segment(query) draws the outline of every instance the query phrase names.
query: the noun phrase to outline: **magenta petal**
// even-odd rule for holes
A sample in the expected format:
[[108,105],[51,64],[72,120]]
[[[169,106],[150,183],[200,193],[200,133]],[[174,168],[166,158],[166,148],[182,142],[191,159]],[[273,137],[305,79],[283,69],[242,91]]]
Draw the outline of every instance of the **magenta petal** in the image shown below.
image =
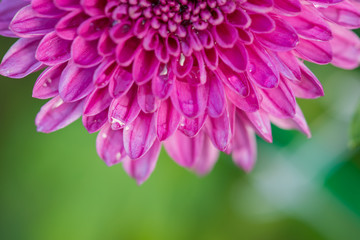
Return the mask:
[[81,37],[76,37],[73,42],[72,45],[71,50],[72,56],[74,63],[82,67],[91,67],[95,66],[100,63],[103,59],[103,57],[98,54],[97,49],[98,40],[88,41]]
[[60,80],[59,87],[59,92],[62,99],[67,102],[73,102],[83,98],[87,96],[94,89],[94,85],[92,81],[93,73],[94,75],[95,68],[80,68],[74,65],[73,63],[69,62],[67,66],[62,73]]
[[40,42],[38,48],[37,48],[35,57],[39,61],[50,66],[59,64],[68,61],[71,57],[71,55],[70,50],[72,41],[65,40],[57,36],[56,32],[51,32],[44,36],[44,37]]
[[88,15],[93,16],[104,15],[104,8],[107,2],[102,0],[81,0],[81,4],[84,9],[84,10]]
[[157,136],[160,141],[163,141],[170,137],[177,129],[181,118],[181,116],[175,109],[172,105],[170,98],[166,100],[162,101],[160,106],[157,112],[156,125]]
[[316,98],[322,96],[324,96],[324,92],[321,84],[314,74],[302,63],[300,64],[301,74],[301,78],[299,82],[289,83],[291,88],[293,91],[295,96],[301,98]]
[[277,86],[279,79],[279,74],[271,58],[267,52],[261,48],[257,47],[253,44],[253,46],[247,48],[249,55],[249,63],[248,70],[250,78],[254,81],[260,86],[264,88],[273,88]]
[[93,80],[94,84],[98,87],[100,88],[106,86],[110,81],[116,69],[117,65],[115,61],[112,57],[110,57],[105,59],[98,65],[94,73]]
[[155,97],[153,93],[152,92],[151,82],[146,83],[138,87],[138,94],[137,92],[138,98],[137,97],[138,103],[143,112],[147,113],[151,113],[157,110],[159,106],[161,101]]
[[123,164],[123,166],[125,170],[132,178],[136,179],[137,184],[140,185],[146,181],[149,177],[155,168],[159,155],[161,149],[161,145],[159,141],[155,141],[153,145],[150,149],[145,155],[138,159],[133,160],[128,158],[124,159]]
[[207,115],[205,114],[196,118],[190,119],[186,118],[182,118],[180,121],[178,129],[179,130],[187,136],[189,137],[193,137],[197,135],[201,130],[204,125],[207,118]]
[[107,87],[103,87],[105,88],[98,88],[93,91],[89,96],[86,101],[84,108],[83,114],[86,115],[95,115],[108,108],[112,100],[112,98],[110,95]]
[[350,28],[359,28],[360,26],[360,11],[359,7],[358,7],[350,1],[344,1],[342,2],[337,4],[333,6],[323,7],[316,8],[322,13],[322,15],[326,18],[331,21],[345,27]]
[[238,42],[233,46],[235,47],[231,48],[226,48],[217,47],[218,52],[221,59],[236,72],[243,72],[247,68],[248,62],[248,55],[246,50],[242,43]]
[[360,54],[360,40],[358,36],[352,31],[335,26],[334,25],[332,29],[334,38],[330,42],[332,47],[333,55],[332,64],[338,67],[346,69],[353,69],[359,66],[360,60],[359,58]]
[[221,81],[219,76],[216,73],[208,71],[209,96],[208,99],[207,108],[207,112],[210,117],[218,117],[222,115],[225,110],[226,106],[226,101],[224,88]]
[[257,37],[260,43],[267,48],[272,50],[275,51],[287,51],[291,50],[297,46],[299,39],[296,32],[291,25],[290,25],[280,18],[274,18],[276,25],[275,24],[275,29],[271,33],[257,34]]
[[310,8],[303,4],[301,13],[294,17],[284,17],[285,20],[294,27],[297,33],[302,37],[308,39],[326,41],[330,40],[332,37],[331,30],[328,25],[326,21],[321,17],[317,11]]
[[154,114],[148,114],[141,112],[138,116],[134,121],[124,127],[124,148],[128,155],[132,159],[136,159],[142,157],[150,149],[154,142],[156,138],[155,119],[156,121]]
[[159,68],[157,73],[152,80],[152,91],[153,93],[157,98],[162,100],[167,98],[171,93],[173,89],[175,79],[175,75],[174,75],[172,70],[168,69],[168,65],[161,64]]
[[80,36],[87,40],[91,40],[98,39],[106,29],[109,25],[109,19],[101,15],[99,16],[89,18],[80,25],[77,30],[79,35]]
[[251,129],[247,126],[245,126],[241,120],[237,118],[236,122],[235,133],[233,140],[233,146],[232,157],[235,164],[242,168],[247,172],[251,171],[255,163],[256,159],[256,142],[255,135]]
[[309,139],[311,137],[311,133],[309,128],[304,117],[302,112],[299,106],[297,104],[296,107],[296,113],[293,118],[286,119],[282,119],[273,117],[271,117],[271,120],[274,124],[283,129],[296,129],[300,131],[306,135]]
[[52,17],[58,17],[62,16],[65,12],[56,7],[53,1],[54,0],[32,0],[31,3],[32,9],[37,12],[38,15]]
[[284,13],[291,14],[296,14],[300,12],[301,12],[301,4],[299,0],[274,0],[274,7],[278,10]]
[[96,114],[91,116],[83,115],[82,120],[84,126],[89,133],[93,133],[99,130],[107,123],[108,117],[108,109],[106,109]]
[[61,18],[55,27],[56,33],[62,38],[68,40],[74,40],[77,35],[77,29],[80,24],[87,19],[87,15],[82,11],[80,10],[76,10],[69,13],[65,16]]
[[14,17],[10,24],[9,28],[17,35],[21,37],[33,37],[42,36],[54,30],[55,25],[59,19],[37,17],[36,12],[32,9],[30,5],[28,5],[20,10]]
[[128,39],[117,44],[116,51],[116,59],[119,65],[122,66],[128,66],[132,63],[134,59],[136,54],[141,50],[141,40],[136,37],[132,37]]
[[262,110],[258,110],[260,111],[252,112],[253,113],[247,112],[241,112],[241,117],[246,119],[260,137],[269,142],[273,142],[272,141],[271,122],[270,121],[268,114]]
[[204,175],[211,171],[219,156],[219,152],[217,148],[215,148],[211,142],[208,137],[204,136],[203,140],[203,144],[200,153],[192,167],[193,170],[199,175]]
[[225,111],[220,117],[216,118],[209,117],[206,123],[206,127],[207,133],[212,142],[217,149],[221,151],[225,151],[230,142],[232,135],[231,133],[230,118],[228,111]]
[[232,25],[225,22],[222,23],[222,24],[214,26],[213,31],[214,40],[223,48],[232,48],[237,40],[238,36],[236,28],[232,26]]
[[55,5],[61,9],[67,10],[71,10],[75,9],[80,8],[80,0],[53,0]]
[[[179,131],[176,131],[171,137],[164,142],[164,146],[167,152],[172,159],[181,166],[189,168],[193,166],[196,160],[202,151],[203,145],[203,138],[206,136],[203,134],[198,134],[195,138],[190,138],[185,135]],[[183,150],[186,149],[186,151]]]
[[42,107],[40,111],[36,117],[35,123],[37,127],[37,131],[47,133],[55,131],[65,127],[76,120],[81,116],[83,105],[83,101],[80,101],[68,103],[65,102],[58,96],[48,102]]
[[109,86],[109,90],[110,94],[113,98],[118,98],[122,96],[129,90],[133,83],[133,78],[131,73],[121,67],[118,66],[114,71],[114,72],[110,80]]
[[125,124],[128,124],[135,120],[139,114],[141,110],[137,100],[137,87],[134,86],[124,95],[120,97],[113,100],[110,106],[109,113],[109,120],[111,121],[113,130],[114,129],[118,129],[124,127]]
[[96,148],[99,155],[104,161],[108,166],[111,166],[118,163],[123,160],[126,156],[126,154],[123,143],[123,132],[122,130],[118,130],[116,131],[112,130],[108,123],[101,130],[97,136],[96,144]]
[[261,104],[262,108],[266,111],[271,115],[281,118],[290,118],[294,116],[296,103],[295,97],[290,88],[286,83],[286,81],[282,79],[279,84],[276,88],[268,89],[263,89],[262,92],[263,100]]
[[175,88],[171,95],[171,99],[174,107],[186,117],[189,118],[195,118],[200,116],[204,114],[207,106],[208,96],[208,88],[207,84],[203,85],[199,85],[195,87],[185,82],[175,81]]
[[156,57],[153,51],[149,51],[141,50],[135,57],[132,70],[133,74],[134,81],[139,84],[142,84],[150,80],[156,72],[159,66],[159,62]]
[[59,64],[59,65],[47,68],[38,78],[34,86],[33,91],[32,97],[41,99],[45,99],[57,96],[58,94],[59,85],[60,77],[62,72],[66,66],[66,64]]
[[305,60],[319,64],[327,64],[331,62],[332,60],[332,51],[331,46],[329,42],[314,41],[310,40],[300,39],[300,43],[299,44],[295,50],[299,55],[299,56]]
[[28,2],[21,0],[2,0],[0,3],[0,35],[10,37],[16,37],[16,35],[9,29],[9,25],[10,23],[17,11],[24,7],[26,5],[28,5]]
[[253,86],[249,83],[249,93],[247,97],[244,97],[238,94],[232,90],[230,88],[226,87],[225,88],[226,95],[231,102],[237,107],[247,112],[253,112],[259,110],[260,104]]
[[14,44],[12,46],[5,55],[1,63],[0,68],[0,73],[1,75],[13,78],[22,78],[39,69],[42,64],[34,57],[36,49],[39,43],[39,39],[33,38],[29,39],[21,38]]
[[272,32],[275,28],[275,22],[268,14],[256,13],[254,14],[250,14],[251,22],[250,29],[252,32],[259,33],[267,33]]

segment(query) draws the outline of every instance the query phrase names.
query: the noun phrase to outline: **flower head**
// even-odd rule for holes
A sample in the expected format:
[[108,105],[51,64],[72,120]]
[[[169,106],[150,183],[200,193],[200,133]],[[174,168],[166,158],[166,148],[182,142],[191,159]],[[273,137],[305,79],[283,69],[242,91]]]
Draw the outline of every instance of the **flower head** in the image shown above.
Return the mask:
[[357,67],[360,61],[360,40],[350,29],[360,28],[360,5],[358,0],[20,0],[3,0],[0,4],[0,35],[19,38],[3,58],[0,68],[0,74],[14,78],[21,78],[40,69],[44,69],[34,85],[33,97],[51,100],[42,107],[36,118],[37,131],[51,132],[64,127],[82,116],[83,125],[91,133],[98,131],[97,150],[101,158],[109,165],[122,162],[126,172],[140,184],[146,180],[154,169],[162,143],[169,154],[179,165],[195,170],[198,174],[205,174],[212,169],[221,151],[231,154],[235,163],[246,171],[252,170],[256,157],[255,133],[268,141],[272,141],[270,122],[286,129],[295,128],[310,136],[309,129],[295,98],[316,98],[323,95],[321,84],[310,70],[304,65],[303,60],[319,64],[331,64],[348,70]]

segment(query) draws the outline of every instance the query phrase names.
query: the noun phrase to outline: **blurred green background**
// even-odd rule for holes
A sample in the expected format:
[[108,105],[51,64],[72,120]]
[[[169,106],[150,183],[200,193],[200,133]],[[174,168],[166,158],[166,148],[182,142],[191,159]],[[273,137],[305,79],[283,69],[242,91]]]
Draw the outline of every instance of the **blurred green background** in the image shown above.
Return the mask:
[[[310,65],[323,84],[327,96],[316,100],[298,100],[312,130],[313,137],[309,139],[295,131],[286,131],[273,127],[274,144],[269,144],[258,138],[258,162],[253,172],[247,174],[234,166],[229,156],[223,154],[210,174],[201,178],[178,166],[162,151],[156,169],[148,181],[140,187],[127,176],[120,165],[109,168],[97,156],[95,148],[96,134],[89,135],[79,121],[64,129],[51,134],[37,133],[34,124],[36,114],[44,102],[31,97],[32,87],[38,74],[19,80],[1,78],[0,101],[0,239],[42,240],[73,239],[81,240],[114,239],[249,239],[259,240],[318,239],[360,239],[360,150],[349,147],[349,126],[360,96],[360,70],[346,71],[329,66],[318,66]],[[1,57],[13,41],[2,38],[1,43]]]

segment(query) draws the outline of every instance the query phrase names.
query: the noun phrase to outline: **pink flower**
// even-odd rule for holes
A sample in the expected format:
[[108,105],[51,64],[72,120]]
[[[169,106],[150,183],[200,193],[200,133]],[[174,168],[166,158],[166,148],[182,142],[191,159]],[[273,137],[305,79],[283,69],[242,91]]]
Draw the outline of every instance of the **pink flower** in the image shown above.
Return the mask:
[[357,68],[360,60],[360,40],[350,29],[360,28],[360,4],[357,0],[138,0],[3,0],[0,4],[0,35],[20,38],[5,55],[0,66],[0,74],[14,78],[21,78],[40,69],[45,69],[34,84],[33,97],[42,99],[53,98],[41,110],[35,119],[39,131],[48,133],[64,127],[82,116],[83,125],[91,133],[98,131],[97,151],[108,166],[121,162],[126,172],[140,184],[146,180],[154,169],[162,143],[169,154],[179,165],[194,170],[199,174],[205,174],[211,170],[221,151],[231,154],[235,163],[246,171],[250,171],[253,167],[256,157],[255,133],[268,141],[272,141],[270,122],[286,129],[295,128],[310,136],[309,129],[295,98],[316,98],[323,95],[321,84],[308,68],[303,64],[303,60],[319,64],[331,64],[348,69]]

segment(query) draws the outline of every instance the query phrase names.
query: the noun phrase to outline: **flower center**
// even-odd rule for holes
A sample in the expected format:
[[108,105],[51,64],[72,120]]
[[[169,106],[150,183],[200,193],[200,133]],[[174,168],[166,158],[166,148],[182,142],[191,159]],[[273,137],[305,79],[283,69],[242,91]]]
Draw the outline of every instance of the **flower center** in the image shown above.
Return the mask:
[[186,29],[189,25],[192,29],[201,30],[208,28],[209,24],[214,25],[220,24],[224,19],[223,9],[225,9],[227,13],[234,11],[236,7],[234,1],[224,0],[121,0],[121,3],[114,18],[118,20],[126,18],[131,19],[135,21],[142,18],[144,22],[149,21],[152,28],[159,31],[160,35],[164,37],[171,33],[177,34],[178,36],[182,37],[186,35]]

